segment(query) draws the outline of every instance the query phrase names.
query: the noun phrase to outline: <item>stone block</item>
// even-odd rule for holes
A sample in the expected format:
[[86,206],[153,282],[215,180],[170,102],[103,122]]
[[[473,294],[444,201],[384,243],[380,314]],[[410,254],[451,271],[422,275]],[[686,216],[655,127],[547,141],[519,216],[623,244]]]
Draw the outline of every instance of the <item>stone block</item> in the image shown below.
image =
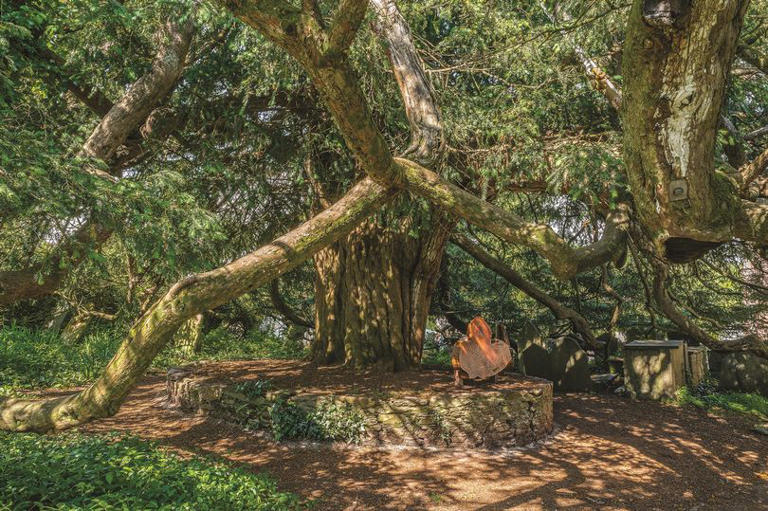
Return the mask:
[[685,345],[683,341],[642,340],[630,342],[624,346],[624,362],[625,386],[633,398],[650,399],[673,398],[678,389],[686,384],[685,355]]
[[721,355],[719,377],[720,388],[739,392],[758,393],[768,397],[768,361],[750,353],[744,352],[732,352]]
[[706,347],[702,346],[688,346],[686,350],[687,357],[688,377],[688,383],[695,386],[702,382],[706,378],[709,373],[708,356],[708,351]]
[[525,370],[525,374],[547,379],[553,382],[555,390],[582,392],[589,391],[592,385],[588,363],[588,357],[575,341],[566,337],[555,339],[548,339],[542,343],[536,342],[529,343],[521,355],[521,360]]

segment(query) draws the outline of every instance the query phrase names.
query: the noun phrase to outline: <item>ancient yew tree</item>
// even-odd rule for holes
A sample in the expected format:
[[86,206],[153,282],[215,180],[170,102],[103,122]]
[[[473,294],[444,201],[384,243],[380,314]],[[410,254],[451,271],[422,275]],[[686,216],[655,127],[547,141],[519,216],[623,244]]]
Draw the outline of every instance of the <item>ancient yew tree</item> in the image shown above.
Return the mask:
[[[713,249],[735,243],[755,255],[768,241],[768,207],[763,202],[767,157],[758,148],[761,135],[738,134],[725,106],[737,52],[745,53],[751,76],[761,76],[759,26],[741,38],[749,1],[633,1],[630,9],[612,8],[597,13],[575,1],[550,7],[536,2],[493,7],[492,21],[467,6],[423,7],[388,0],[282,1],[219,1],[216,8],[173,2],[174,16],[162,18],[151,2],[115,6],[106,25],[120,33],[134,18],[144,21],[134,35],[145,63],[114,79],[108,98],[54,54],[56,37],[40,47],[33,34],[54,33],[74,54],[75,32],[53,6],[41,1],[37,12],[51,14],[22,26],[33,11],[19,3],[10,22],[30,33],[13,38],[15,65],[56,86],[101,119],[72,157],[72,146],[33,166],[67,160],[56,168],[56,179],[82,182],[84,200],[48,213],[64,223],[32,229],[34,239],[11,251],[15,265],[0,272],[0,304],[15,307],[33,297],[41,304],[61,287],[70,272],[109,249],[125,257],[127,308],[138,315],[118,352],[92,386],[75,395],[48,401],[5,400],[0,407],[0,428],[46,431],[113,414],[155,357],[186,321],[265,285],[312,258],[314,271],[314,358],[319,362],[393,370],[419,365],[430,311],[451,309],[444,293],[437,293],[450,241],[571,326],[587,344],[594,344],[595,332],[583,313],[550,295],[569,282],[579,297],[577,276],[599,270],[599,292],[616,302],[608,327],[615,328],[626,299],[609,284],[612,274],[630,266],[637,275],[635,295],[643,295],[654,329],[659,314],[705,345],[768,356],[768,339],[753,334],[726,341],[699,324],[701,317],[684,310],[669,281],[677,266],[704,260]],[[608,118],[599,130],[573,132],[574,119],[563,120],[555,137],[535,125],[555,112],[539,115],[531,103],[551,104],[550,97],[536,97],[549,83],[524,83],[540,71],[544,77],[554,63],[535,64],[548,50],[545,42],[534,54],[513,53],[529,40],[562,32],[561,45],[602,95],[583,86],[552,87],[560,97],[590,97],[591,104],[536,107],[582,110]],[[613,26],[612,77],[602,70],[570,32],[600,21]],[[523,275],[466,235],[523,251],[536,269]],[[21,232],[42,207],[34,199],[12,201],[2,221]],[[191,222],[193,206],[220,220],[221,228],[204,248],[194,241],[214,229],[205,222]],[[174,210],[179,214],[149,237],[153,208]],[[281,300],[279,286],[271,287],[272,302],[289,321],[306,323]],[[471,58],[454,57],[453,37],[463,46],[485,43]],[[592,165],[581,148],[593,143],[607,148]],[[538,218],[543,209],[563,213],[550,222]],[[11,176],[21,176],[18,153],[9,165]],[[162,251],[173,253],[172,266],[159,265]],[[489,121],[462,118],[463,112],[487,114]],[[62,102],[51,118],[63,120],[68,107]],[[15,180],[10,191],[22,198],[23,180]],[[406,7],[418,24],[415,29],[399,9]],[[120,214],[108,214],[110,201],[120,205]],[[462,24],[472,22],[475,33],[464,35]],[[556,283],[537,282],[545,272]],[[2,132],[11,140],[25,133]],[[169,276],[189,273],[173,284]],[[44,181],[54,193],[58,181]]]

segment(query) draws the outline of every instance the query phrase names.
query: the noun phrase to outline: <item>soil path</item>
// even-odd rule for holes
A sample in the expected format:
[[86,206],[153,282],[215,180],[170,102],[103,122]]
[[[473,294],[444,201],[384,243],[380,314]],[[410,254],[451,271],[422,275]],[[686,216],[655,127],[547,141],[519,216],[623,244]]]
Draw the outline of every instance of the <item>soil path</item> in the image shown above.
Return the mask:
[[[555,419],[560,431],[543,445],[503,454],[412,450],[388,450],[315,445],[278,445],[242,429],[207,418],[187,416],[160,406],[166,390],[163,376],[150,376],[134,391],[116,416],[83,427],[83,431],[128,431],[183,452],[203,453],[237,462],[254,471],[266,471],[278,479],[281,488],[318,500],[316,510],[467,510],[538,509],[739,510],[768,510],[768,438],[749,431],[753,421],[736,416],[718,417],[696,409],[667,406],[651,402],[634,402],[609,395],[561,395],[555,397]],[[231,367],[233,375],[243,369],[235,363]]]

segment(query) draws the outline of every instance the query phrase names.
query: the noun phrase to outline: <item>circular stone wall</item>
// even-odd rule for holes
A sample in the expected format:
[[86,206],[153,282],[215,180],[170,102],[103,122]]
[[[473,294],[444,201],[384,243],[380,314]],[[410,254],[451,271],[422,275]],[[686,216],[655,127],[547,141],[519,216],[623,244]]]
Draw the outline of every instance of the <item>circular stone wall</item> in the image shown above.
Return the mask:
[[[239,370],[216,373],[209,364],[168,370],[168,402],[187,411],[211,415],[255,429],[271,432],[277,438],[301,438],[302,433],[315,440],[331,440],[378,445],[401,445],[474,448],[506,448],[526,445],[544,438],[553,428],[552,383],[545,380],[510,374],[499,375],[496,383],[458,388],[442,384],[451,380],[451,374],[446,371],[423,371],[417,376],[422,388],[405,388],[395,385],[356,385],[324,391],[311,385],[281,389],[279,377],[276,382],[269,378],[269,370],[255,375]],[[430,373],[426,377],[434,380],[435,384],[424,383],[424,373]],[[222,369],[226,369],[226,363],[220,363]],[[397,373],[389,378],[399,378]]]

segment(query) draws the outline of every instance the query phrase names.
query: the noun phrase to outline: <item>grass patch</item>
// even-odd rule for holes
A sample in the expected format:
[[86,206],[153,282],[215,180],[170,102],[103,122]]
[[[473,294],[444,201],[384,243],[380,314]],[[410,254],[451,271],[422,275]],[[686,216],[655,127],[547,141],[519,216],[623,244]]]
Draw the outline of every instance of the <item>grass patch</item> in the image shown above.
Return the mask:
[[[16,394],[20,390],[25,390],[52,387],[70,387],[88,384],[96,378],[115,353],[125,334],[122,330],[114,328],[92,332],[75,343],[64,342],[58,335],[44,329],[36,330],[11,325],[0,329],[0,397]],[[307,352],[301,343],[283,339],[255,330],[242,338],[232,336],[226,329],[220,328],[211,331],[205,336],[200,353],[190,357],[174,346],[169,346],[153,361],[153,367],[163,369],[197,360],[241,360],[265,358],[303,358]]]
[[756,417],[762,420],[768,420],[768,398],[755,393],[720,392],[714,390],[715,386],[707,383],[703,387],[695,388],[684,387],[677,392],[677,403],[692,405],[707,410],[726,410]]
[[120,509],[206,510],[220,509],[235,510],[289,510],[303,509],[307,506],[296,495],[279,491],[273,479],[201,457],[183,459],[148,442],[131,436],[88,436],[80,434],[68,434],[53,436],[0,432],[0,475],[0,510],[67,509],[89,510]]

